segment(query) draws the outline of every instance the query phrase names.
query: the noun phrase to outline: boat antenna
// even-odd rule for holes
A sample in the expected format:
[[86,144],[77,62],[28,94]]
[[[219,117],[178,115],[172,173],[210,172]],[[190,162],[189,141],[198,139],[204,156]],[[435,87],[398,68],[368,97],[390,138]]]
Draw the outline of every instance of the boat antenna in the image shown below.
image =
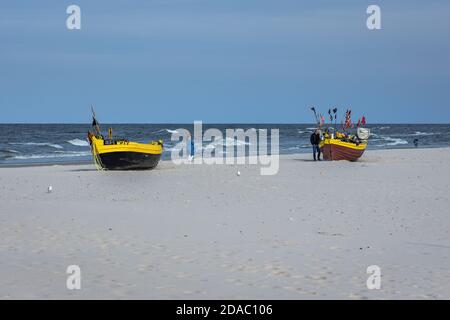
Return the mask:
[[325,123],[325,119],[322,113],[320,113],[319,116],[319,130]]
[[96,117],[95,111],[93,106],[91,106],[92,116],[93,117],[92,126],[94,130],[94,133],[96,136],[100,136],[101,134],[100,128],[97,120]]
[[316,120],[316,122],[319,126],[320,121],[317,114],[315,107],[311,107],[311,109],[314,113],[315,118]]
[[345,125],[348,112],[348,109],[347,109],[344,116],[342,117],[341,128],[342,126],[342,131],[345,132],[346,132]]
[[334,116],[335,128],[337,125],[337,114],[338,108],[335,107],[333,110]]

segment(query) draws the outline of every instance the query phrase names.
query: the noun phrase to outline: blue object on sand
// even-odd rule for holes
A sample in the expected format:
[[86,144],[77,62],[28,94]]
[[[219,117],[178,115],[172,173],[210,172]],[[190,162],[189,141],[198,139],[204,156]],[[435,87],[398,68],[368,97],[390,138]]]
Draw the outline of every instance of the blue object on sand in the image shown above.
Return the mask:
[[190,156],[192,156],[193,157],[195,153],[195,145],[193,140],[191,138],[190,140]]

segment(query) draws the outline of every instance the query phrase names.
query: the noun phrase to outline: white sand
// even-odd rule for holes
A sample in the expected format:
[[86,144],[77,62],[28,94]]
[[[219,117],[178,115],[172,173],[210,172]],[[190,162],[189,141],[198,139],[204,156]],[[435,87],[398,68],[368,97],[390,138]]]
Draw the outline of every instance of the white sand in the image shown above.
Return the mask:
[[[89,165],[0,168],[0,298],[44,298],[183,299],[314,299],[321,298],[366,299],[450,299],[450,212],[449,207],[450,149],[430,149],[426,150],[396,150],[367,152],[359,163],[306,161],[311,155],[298,155],[282,157],[279,174],[274,176],[260,176],[258,166],[195,165],[178,167],[165,161],[153,172],[97,172]],[[66,290],[66,267],[73,264],[81,266],[82,290]],[[366,268],[370,265],[381,266],[382,278],[380,290],[368,290],[366,286]],[[48,185],[53,185],[53,193],[47,193]]]

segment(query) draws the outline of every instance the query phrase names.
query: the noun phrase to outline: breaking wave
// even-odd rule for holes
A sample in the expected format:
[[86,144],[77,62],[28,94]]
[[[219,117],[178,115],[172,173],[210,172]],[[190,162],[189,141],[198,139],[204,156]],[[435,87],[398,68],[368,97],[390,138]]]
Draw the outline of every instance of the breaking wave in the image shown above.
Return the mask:
[[66,142],[68,143],[75,146],[84,147],[88,147],[89,145],[88,141],[79,139],[73,139]]
[[235,139],[228,137],[226,137],[226,139],[221,138],[213,141],[205,146],[204,148],[207,149],[226,146],[234,146],[251,145],[251,143],[249,142],[244,141]]
[[39,154],[23,155],[19,155],[12,157],[13,159],[22,160],[42,159],[61,158],[78,157],[82,157],[89,156],[91,152],[85,151],[87,152],[72,152],[68,151],[68,152],[55,153],[49,154]]
[[14,156],[21,153],[15,150],[9,149],[0,149],[0,159],[5,159],[12,158],[16,157]]
[[411,135],[414,136],[429,136],[434,135],[437,133],[429,132],[422,132],[418,131],[413,134]]
[[51,147],[57,149],[64,149],[63,147],[57,144],[46,142],[41,143],[33,142],[19,143],[21,142],[13,143],[11,142],[8,144],[13,145],[17,145],[34,146],[46,146]]
[[407,141],[400,138],[383,137],[383,138],[385,141],[389,141],[388,143],[376,145],[379,147],[388,146],[405,145],[409,143]]

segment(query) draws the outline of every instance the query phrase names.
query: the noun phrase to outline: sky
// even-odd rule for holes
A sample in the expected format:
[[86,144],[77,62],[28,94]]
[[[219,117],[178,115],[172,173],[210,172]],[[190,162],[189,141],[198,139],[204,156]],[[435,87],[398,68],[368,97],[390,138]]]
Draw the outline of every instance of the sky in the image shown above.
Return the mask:
[[[309,108],[314,106],[325,114],[330,107],[338,107],[342,114],[346,108],[352,108],[355,116],[365,115],[369,123],[450,123],[450,1],[399,0],[395,1],[335,0],[163,0],[129,1],[77,0],[30,1],[0,1],[0,123],[81,123],[90,121],[90,106],[94,105],[99,121],[111,123],[188,123],[199,120],[209,123],[312,123],[313,118]],[[381,30],[369,30],[366,26],[367,8],[371,3],[381,7]],[[81,30],[68,30],[66,7],[76,3],[81,9]]]

